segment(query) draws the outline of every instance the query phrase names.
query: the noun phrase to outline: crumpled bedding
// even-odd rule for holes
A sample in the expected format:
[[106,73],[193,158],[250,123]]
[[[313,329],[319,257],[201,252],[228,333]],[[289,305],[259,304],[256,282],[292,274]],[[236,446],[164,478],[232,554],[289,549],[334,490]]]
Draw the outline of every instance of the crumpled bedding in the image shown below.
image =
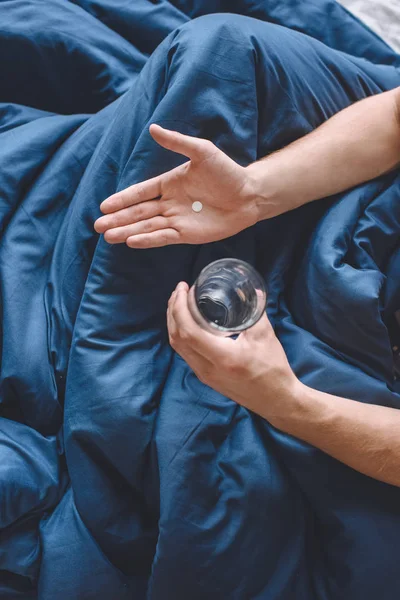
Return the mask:
[[202,246],[177,246],[141,251],[106,244],[92,229],[102,200],[115,191],[176,166],[184,159],[157,146],[147,131],[152,122],[211,139],[240,164],[246,164],[311,131],[331,115],[360,98],[400,85],[400,56],[332,0],[218,0],[135,0],[34,0],[0,1],[0,221],[1,349],[0,428],[0,598],[7,600],[127,600],[397,600],[400,589],[400,490],[357,473],[319,451],[273,429],[267,423],[202,384],[168,344],[165,315],[168,297],[179,280],[193,281],[202,267],[214,259],[232,255],[252,262],[263,276],[269,289],[268,312],[297,375],[311,387],[365,402],[400,407],[387,321],[400,304],[400,180],[398,172],[253,227],[226,241]]

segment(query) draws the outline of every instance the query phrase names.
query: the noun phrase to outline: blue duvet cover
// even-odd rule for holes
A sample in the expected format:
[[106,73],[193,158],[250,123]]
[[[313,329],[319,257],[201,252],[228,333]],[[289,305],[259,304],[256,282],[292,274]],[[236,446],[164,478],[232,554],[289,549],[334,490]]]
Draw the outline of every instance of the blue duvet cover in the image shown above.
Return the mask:
[[296,374],[310,386],[350,398],[399,408],[387,322],[400,303],[400,174],[396,172],[337,196],[260,224],[226,241],[198,247],[178,246],[142,251],[109,245],[92,230],[102,200],[115,191],[176,166],[184,159],[157,146],[147,131],[152,121],[192,135],[209,138],[240,164],[247,164],[307,133],[342,108],[363,97],[400,85],[400,57],[333,0],[0,0],[0,283],[1,287],[0,472],[0,598],[6,600],[397,600],[400,596],[400,490],[361,475],[316,450],[271,428],[267,423],[201,384],[168,344],[165,315],[167,300],[179,279],[192,282],[202,267],[214,259],[232,255],[252,262],[263,275],[269,288],[269,313]]

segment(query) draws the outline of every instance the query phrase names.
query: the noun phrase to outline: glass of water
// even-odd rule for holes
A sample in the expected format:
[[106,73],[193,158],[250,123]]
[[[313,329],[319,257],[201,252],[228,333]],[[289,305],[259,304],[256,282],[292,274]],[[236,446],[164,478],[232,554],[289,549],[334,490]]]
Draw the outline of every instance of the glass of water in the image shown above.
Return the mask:
[[250,264],[237,259],[228,258],[215,261],[203,269],[189,292],[189,308],[192,315],[198,324],[206,330],[216,335],[231,336],[239,333],[253,326],[262,316],[266,308],[266,291],[262,278]]

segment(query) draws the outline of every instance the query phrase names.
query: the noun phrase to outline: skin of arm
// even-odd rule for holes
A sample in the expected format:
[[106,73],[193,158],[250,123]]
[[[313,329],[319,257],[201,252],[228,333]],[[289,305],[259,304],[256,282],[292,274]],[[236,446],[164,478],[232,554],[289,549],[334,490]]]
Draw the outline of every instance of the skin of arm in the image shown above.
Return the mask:
[[239,335],[237,339],[217,337],[201,329],[193,319],[188,308],[188,285],[182,281],[173,293],[168,305],[167,318],[170,344],[190,366],[200,380],[222,394],[258,414],[280,430],[314,446],[363,474],[396,486],[400,486],[400,410],[373,405],[331,395],[310,388],[298,380],[290,367],[283,349],[266,315],[255,326]]

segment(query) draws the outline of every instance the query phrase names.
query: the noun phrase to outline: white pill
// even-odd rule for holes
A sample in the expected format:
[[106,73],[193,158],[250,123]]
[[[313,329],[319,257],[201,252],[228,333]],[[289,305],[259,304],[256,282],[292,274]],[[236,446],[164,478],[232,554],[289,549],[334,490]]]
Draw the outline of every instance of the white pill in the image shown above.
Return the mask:
[[200,201],[196,201],[192,203],[192,210],[195,212],[199,212],[203,209],[203,205]]

